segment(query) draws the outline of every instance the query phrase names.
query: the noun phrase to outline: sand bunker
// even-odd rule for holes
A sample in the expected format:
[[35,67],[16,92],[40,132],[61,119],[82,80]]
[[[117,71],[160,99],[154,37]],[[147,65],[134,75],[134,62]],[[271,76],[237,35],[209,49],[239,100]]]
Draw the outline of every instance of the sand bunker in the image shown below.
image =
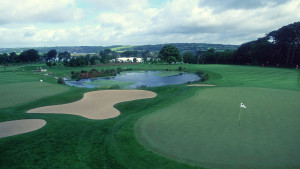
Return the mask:
[[189,85],[186,86],[214,86],[216,85],[206,84],[193,84]]
[[140,99],[152,98],[156,96],[156,93],[148,91],[142,90],[105,90],[103,91],[97,91],[85,93],[83,99],[72,103],[66,104],[61,105],[49,106],[33,109],[28,111],[28,113],[47,113],[66,114],[70,114],[82,116],[86,118],[93,119],[106,119],[116,117],[121,113],[113,107],[116,103]]
[[45,120],[37,119],[25,119],[23,120],[18,120],[2,122],[0,124],[0,138],[5,137],[11,136],[15,135],[30,132],[39,129],[45,125],[46,123],[46,121]]

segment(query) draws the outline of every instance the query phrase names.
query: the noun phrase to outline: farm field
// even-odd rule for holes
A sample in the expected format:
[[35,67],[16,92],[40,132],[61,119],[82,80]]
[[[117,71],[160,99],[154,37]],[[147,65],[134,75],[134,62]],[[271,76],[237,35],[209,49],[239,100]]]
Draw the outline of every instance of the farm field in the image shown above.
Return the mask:
[[[157,97],[153,98],[119,103],[114,106],[122,113],[113,119],[95,120],[73,115],[59,114],[25,113],[29,110],[38,107],[74,102],[82,98],[84,93],[96,90],[90,89],[76,88],[57,84],[54,78],[34,74],[28,71],[36,65],[17,68],[8,71],[0,70],[0,90],[1,94],[0,115],[0,122],[23,119],[42,119],[48,123],[39,130],[0,139],[0,168],[144,168],[247,168],[299,168],[300,145],[298,141],[300,137],[299,132],[300,108],[298,102],[300,95],[299,72],[290,69],[244,66],[220,65],[149,65],[140,64],[121,66],[135,70],[178,70],[179,66],[183,67],[188,72],[194,72],[201,71],[209,74],[209,79],[202,83],[216,85],[207,87],[190,87],[185,84],[144,89],[157,93]],[[71,68],[53,67],[49,71],[62,76],[80,68]],[[241,101],[248,107],[242,111],[240,129],[238,125],[238,117]],[[121,65],[102,67],[92,67],[98,69],[115,68]],[[22,98],[20,102],[12,99],[17,97]],[[3,92],[15,90],[11,95]],[[13,77],[13,70],[17,70],[16,77]],[[18,72],[23,69],[27,70],[24,72]],[[43,83],[38,82],[43,78]],[[42,85],[48,85],[44,89]]]

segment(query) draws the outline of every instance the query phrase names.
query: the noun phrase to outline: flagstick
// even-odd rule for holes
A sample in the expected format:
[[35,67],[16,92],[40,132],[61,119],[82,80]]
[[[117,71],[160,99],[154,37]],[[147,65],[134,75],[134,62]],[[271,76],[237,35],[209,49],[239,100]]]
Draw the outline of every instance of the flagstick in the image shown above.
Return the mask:
[[243,108],[240,107],[239,120],[239,128],[240,126],[240,122],[241,110]]

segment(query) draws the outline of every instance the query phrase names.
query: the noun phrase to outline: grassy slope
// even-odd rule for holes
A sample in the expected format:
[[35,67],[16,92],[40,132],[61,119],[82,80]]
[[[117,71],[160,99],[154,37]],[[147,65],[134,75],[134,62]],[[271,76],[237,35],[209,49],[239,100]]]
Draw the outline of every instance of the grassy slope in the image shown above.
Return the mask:
[[[36,114],[26,114],[25,111],[33,107],[54,104],[59,104],[80,99],[85,90],[72,88],[66,93],[54,96],[50,96],[28,104],[0,110],[0,121],[27,118],[39,118],[47,120],[47,125],[39,130],[29,133],[0,139],[0,168],[196,168],[170,160],[155,154],[148,150],[138,143],[133,130],[135,122],[143,116],[167,106],[193,96],[198,90],[198,88],[190,87],[185,87],[185,85],[176,85],[178,86],[153,88],[151,90],[158,93],[158,97],[153,99],[135,101],[126,103],[121,103],[115,106],[122,112],[121,116],[113,119],[96,121],[70,115]],[[242,80],[239,79],[236,70],[231,77],[227,71],[231,70],[229,66],[217,65],[198,66],[192,65],[180,65],[188,71],[196,71],[200,69],[211,72],[216,72],[211,74],[209,82],[224,86],[237,85],[243,85],[247,86],[248,81],[263,88],[265,83],[257,81],[260,77],[252,79],[246,77]],[[125,67],[131,67],[135,70],[143,69],[146,70],[153,70],[178,69],[179,65],[138,65]],[[82,68],[52,68],[49,70],[60,75],[69,74],[71,70],[81,70]],[[256,71],[257,68],[239,67],[231,69],[237,70],[247,68],[244,72],[243,76],[252,71]],[[275,85],[264,87],[279,88],[286,88],[274,81]],[[45,81],[55,83],[54,79],[43,77]],[[293,90],[298,88],[290,84],[288,89]],[[238,82],[232,81],[233,75],[237,78]],[[293,74],[290,70],[282,70],[288,73]],[[36,78],[36,76],[28,75],[28,77]],[[287,81],[293,81],[292,76]],[[277,77],[273,74],[272,78]]]

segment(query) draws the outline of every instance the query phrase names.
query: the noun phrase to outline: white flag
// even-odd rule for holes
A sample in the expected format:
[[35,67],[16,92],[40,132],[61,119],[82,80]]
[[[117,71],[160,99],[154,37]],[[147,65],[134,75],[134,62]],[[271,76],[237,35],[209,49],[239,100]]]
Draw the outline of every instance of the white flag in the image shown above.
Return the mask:
[[246,108],[246,107],[242,102],[240,106],[242,108]]

